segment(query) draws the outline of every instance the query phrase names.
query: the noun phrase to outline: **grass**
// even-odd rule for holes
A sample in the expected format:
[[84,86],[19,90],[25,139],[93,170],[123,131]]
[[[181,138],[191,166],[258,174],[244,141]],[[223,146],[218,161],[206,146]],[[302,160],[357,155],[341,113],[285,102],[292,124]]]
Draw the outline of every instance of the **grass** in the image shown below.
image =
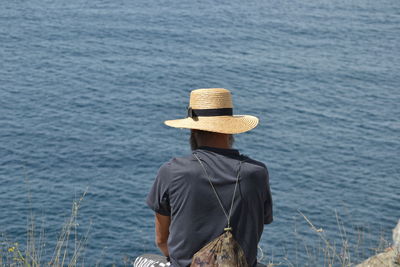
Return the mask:
[[76,267],[74,266],[84,265],[83,256],[84,249],[87,243],[89,230],[80,239],[77,229],[78,224],[77,221],[79,208],[86,194],[86,190],[79,199],[73,201],[70,215],[69,217],[62,227],[55,246],[52,250],[53,254],[49,263],[45,258],[45,252],[46,246],[45,233],[43,223],[38,232],[36,230],[35,218],[31,211],[30,220],[27,229],[27,236],[26,245],[22,247],[19,243],[9,241],[3,233],[1,244],[0,242],[0,266],[32,267],[49,266],[53,267],[60,266]]
[[[379,253],[387,251],[391,244],[384,237],[384,232],[379,238],[378,245],[374,247],[369,246],[369,251],[365,251],[366,244],[364,244],[366,232],[363,230],[351,229],[356,231],[356,238],[349,236],[345,227],[349,222],[344,223],[336,211],[335,215],[338,231],[339,240],[336,238],[329,238],[327,232],[322,228],[317,227],[303,212],[299,211],[298,212],[303,221],[314,236],[311,241],[309,237],[306,241],[299,232],[295,229],[293,233],[288,235],[289,240],[297,237],[296,246],[296,251],[286,251],[280,262],[277,262],[272,259],[267,264],[268,267],[276,266],[303,267],[305,266],[310,267],[320,266],[327,267],[351,267],[361,263],[369,257]],[[298,252],[304,255],[299,264],[297,257]],[[388,266],[383,263],[380,267]]]
[[[0,243],[0,266],[15,266],[32,267],[49,266],[53,267],[64,266],[72,267],[79,266],[85,266],[84,257],[84,251],[88,241],[88,236],[90,229],[80,238],[77,230],[78,224],[77,220],[80,207],[83,200],[87,192],[86,190],[80,198],[73,201],[71,211],[69,217],[61,228],[57,241],[54,247],[49,250],[53,253],[48,253],[46,246],[46,240],[43,221],[40,230],[36,230],[35,219],[31,211],[30,219],[27,228],[27,238],[26,243],[23,247],[18,243],[9,241],[5,235],[1,236]],[[358,230],[357,240],[350,240],[346,230],[345,225],[336,212],[336,220],[340,238],[340,242],[330,240],[324,229],[316,227],[306,215],[299,211],[300,216],[305,220],[303,221],[314,234],[313,245],[307,244],[304,239],[303,248],[299,248],[295,251],[289,253],[305,253],[306,262],[302,261],[300,264],[296,263],[288,256],[283,257],[282,262],[276,262],[272,259],[267,265],[268,267],[281,266],[298,267],[296,266],[351,267],[368,257],[361,251],[363,246],[363,232]],[[391,244],[385,240],[382,235],[380,239],[378,247],[374,249],[374,254],[385,250]],[[133,258],[123,258],[120,265],[129,266],[133,266]],[[293,236],[302,237],[295,229]],[[102,263],[99,261],[94,264],[97,266]],[[93,262],[86,265],[92,266]],[[48,255],[52,255],[50,261]],[[288,238],[292,238],[289,234]]]

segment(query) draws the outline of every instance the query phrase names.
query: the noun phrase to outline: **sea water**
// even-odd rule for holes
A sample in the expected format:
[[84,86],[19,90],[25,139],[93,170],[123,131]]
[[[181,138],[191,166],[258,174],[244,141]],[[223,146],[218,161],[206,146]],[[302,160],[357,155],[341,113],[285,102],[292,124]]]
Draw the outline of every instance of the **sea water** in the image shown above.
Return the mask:
[[[236,136],[236,146],[241,152],[267,164],[274,202],[274,222],[266,227],[260,244],[265,262],[272,261],[286,265],[303,266],[311,262],[307,250],[325,247],[317,233],[323,233],[340,248],[343,238],[360,249],[350,256],[362,258],[372,254],[382,238],[390,241],[391,230],[400,217],[400,4],[398,0],[371,1],[367,0],[342,1],[338,0],[267,1],[211,0],[146,1],[110,0],[16,0],[0,2],[0,231],[11,242],[25,243],[26,229],[33,213],[37,229],[45,228],[45,258],[50,258],[62,225],[70,215],[72,201],[88,191],[80,207],[77,225],[79,239],[89,233],[83,256],[87,265],[122,265],[124,257],[131,258],[142,253],[158,253],[154,243],[154,213],[146,207],[145,198],[160,165],[171,158],[189,153],[188,131],[169,128],[163,125],[164,120],[185,117],[191,88],[223,87],[232,90],[236,114],[250,114],[261,118],[256,130]],[[315,232],[301,214],[305,216],[320,232]]]

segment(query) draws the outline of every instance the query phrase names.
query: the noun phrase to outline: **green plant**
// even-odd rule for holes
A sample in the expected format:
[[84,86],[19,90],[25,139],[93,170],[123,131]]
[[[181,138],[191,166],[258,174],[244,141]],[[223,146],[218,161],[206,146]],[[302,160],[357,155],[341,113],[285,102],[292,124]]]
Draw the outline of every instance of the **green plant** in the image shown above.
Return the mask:
[[[42,226],[37,235],[35,220],[35,218],[31,211],[30,220],[27,229],[27,236],[26,245],[23,249],[20,244],[16,242],[12,242],[7,239],[3,233],[2,240],[0,250],[0,266],[32,267],[49,266],[55,267],[62,266],[74,267],[78,265],[79,261],[82,257],[86,245],[88,240],[88,235],[90,227],[81,239],[79,237],[77,228],[78,224],[77,220],[78,216],[78,212],[82,202],[87,192],[86,190],[79,199],[73,201],[70,215],[61,230],[54,249],[50,262],[46,262],[44,258],[44,249],[46,245],[44,227]],[[73,234],[73,240],[70,239]],[[70,245],[73,241],[73,246]]]

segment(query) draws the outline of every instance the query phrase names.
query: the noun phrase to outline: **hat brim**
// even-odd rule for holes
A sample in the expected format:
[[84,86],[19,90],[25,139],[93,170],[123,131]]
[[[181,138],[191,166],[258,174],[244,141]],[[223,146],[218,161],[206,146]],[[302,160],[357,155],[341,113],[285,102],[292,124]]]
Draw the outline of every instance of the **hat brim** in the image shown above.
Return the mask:
[[243,133],[249,131],[253,129],[258,125],[259,119],[256,117],[248,115],[235,115],[233,116],[215,116],[209,117],[201,116],[192,118],[188,117],[188,118],[172,120],[168,120],[164,122],[167,126],[178,128],[194,129],[213,132],[228,134],[234,134]]

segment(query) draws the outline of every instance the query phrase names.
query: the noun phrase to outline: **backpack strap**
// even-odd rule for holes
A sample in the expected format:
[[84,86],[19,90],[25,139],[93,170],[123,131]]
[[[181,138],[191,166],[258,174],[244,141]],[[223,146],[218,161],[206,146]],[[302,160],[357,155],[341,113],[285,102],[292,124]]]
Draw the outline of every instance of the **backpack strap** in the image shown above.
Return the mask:
[[227,220],[227,227],[223,229],[225,230],[223,231],[232,231],[232,229],[230,225],[230,219],[232,214],[233,206],[237,189],[240,173],[242,162],[243,161],[239,161],[239,167],[237,173],[236,181],[231,203],[229,213],[226,211],[218,194],[215,188],[207,171],[204,165],[197,155],[197,153],[193,153],[194,157],[197,159],[203,170],[205,174],[206,175],[215,195],[224,214]]

